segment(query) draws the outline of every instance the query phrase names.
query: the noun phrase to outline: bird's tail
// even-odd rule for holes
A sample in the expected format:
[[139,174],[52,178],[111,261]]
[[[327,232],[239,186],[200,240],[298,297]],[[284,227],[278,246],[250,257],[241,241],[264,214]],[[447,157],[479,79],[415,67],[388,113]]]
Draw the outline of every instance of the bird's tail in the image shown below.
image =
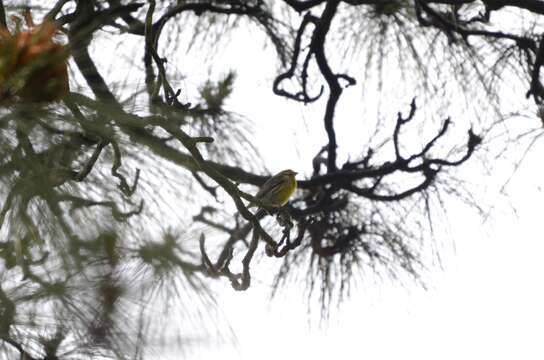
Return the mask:
[[260,208],[255,212],[254,216],[259,220],[265,217],[268,213],[265,209],[261,208]]

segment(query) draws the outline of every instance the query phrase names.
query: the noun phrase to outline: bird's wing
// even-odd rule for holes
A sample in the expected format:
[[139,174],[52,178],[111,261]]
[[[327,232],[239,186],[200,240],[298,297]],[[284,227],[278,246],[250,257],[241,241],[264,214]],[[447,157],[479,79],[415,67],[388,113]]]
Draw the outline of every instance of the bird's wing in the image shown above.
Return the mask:
[[267,198],[270,194],[275,193],[280,187],[284,186],[285,180],[282,176],[274,176],[265,182],[261,188],[259,190],[255,196],[255,197],[259,199],[263,198]]

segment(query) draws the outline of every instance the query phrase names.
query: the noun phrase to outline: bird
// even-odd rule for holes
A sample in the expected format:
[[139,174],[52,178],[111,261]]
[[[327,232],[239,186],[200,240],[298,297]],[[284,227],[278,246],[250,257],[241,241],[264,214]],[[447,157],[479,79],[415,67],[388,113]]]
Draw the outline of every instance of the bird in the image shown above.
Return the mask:
[[[286,204],[291,196],[297,188],[297,182],[295,177],[298,172],[288,169],[282,171],[268,179],[261,187],[255,196],[256,199],[261,201],[265,207],[278,208]],[[257,202],[251,202],[247,208],[250,208],[258,206]]]

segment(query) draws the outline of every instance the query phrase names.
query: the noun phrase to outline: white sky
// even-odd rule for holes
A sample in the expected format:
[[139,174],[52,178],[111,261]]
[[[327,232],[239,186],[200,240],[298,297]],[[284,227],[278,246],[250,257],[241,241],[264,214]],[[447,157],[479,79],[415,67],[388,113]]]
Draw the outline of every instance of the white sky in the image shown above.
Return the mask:
[[[544,348],[541,336],[544,332],[544,262],[542,256],[544,249],[541,232],[544,195],[539,189],[544,179],[541,157],[544,148],[541,144],[534,147],[506,189],[510,195],[492,199],[494,209],[486,222],[465,207],[454,206],[448,209],[450,224],[434,224],[449,228],[449,238],[437,240],[445,243],[442,253],[443,269],[434,268],[426,276],[429,289],[425,290],[414,284],[371,282],[345,302],[326,328],[310,325],[303,293],[290,287],[283,300],[268,302],[269,287],[273,274],[253,272],[259,282],[243,293],[237,293],[227,288],[219,293],[217,299],[239,342],[236,350],[230,345],[211,346],[203,345],[189,359],[316,359],[427,360],[468,359],[544,359]],[[233,109],[259,122],[256,137],[271,172],[292,166],[290,154],[296,150],[304,170],[308,171],[309,161],[325,140],[321,122],[321,114],[270,96],[270,79],[257,80],[258,70],[250,71],[256,60],[233,56],[237,64],[244,70],[237,81],[241,89],[247,86],[251,93],[235,93],[231,103]],[[504,164],[499,176],[472,173],[468,178],[480,187],[497,187],[506,182],[510,169],[507,160]],[[360,134],[361,125],[355,121],[340,127],[340,132]],[[283,129],[289,129],[292,135],[283,141],[280,147],[270,144],[270,139],[282,138]],[[256,62],[261,66],[273,68],[264,57]],[[222,55],[224,65],[228,68],[230,58],[227,53]],[[347,121],[339,117],[337,122]]]
[[[268,299],[273,274],[264,273],[254,266],[254,281],[248,291],[239,294],[226,285],[217,293],[217,300],[237,337],[238,345],[224,344],[214,345],[204,344],[184,357],[191,360],[208,359],[315,359],[424,360],[467,359],[544,359],[544,348],[541,337],[544,329],[544,263],[541,259],[544,249],[541,232],[543,195],[537,188],[544,181],[541,169],[543,146],[535,146],[508,187],[510,206],[505,199],[498,199],[492,216],[485,223],[465,208],[450,208],[449,238],[444,240],[443,270],[434,269],[426,275],[429,287],[426,291],[414,284],[407,284],[370,282],[344,303],[326,328],[309,325],[304,295],[291,288],[283,298],[270,303]],[[231,109],[257,121],[255,138],[271,173],[288,167],[309,172],[310,160],[325,141],[320,111],[305,111],[302,107],[271,95],[271,81],[276,65],[269,57],[256,55],[262,50],[249,47],[260,42],[250,31],[248,37],[230,45],[229,50],[221,54],[221,66],[215,70],[222,74],[232,68],[240,69],[236,92],[229,104]],[[191,74],[183,85],[192,86],[198,84],[209,75],[192,56],[194,52],[189,56],[180,55],[177,62],[170,60],[168,64]],[[361,123],[338,117],[339,134],[359,133],[365,130]],[[473,173],[473,181],[491,181],[493,186],[506,181],[506,171],[497,178]],[[411,99],[409,93],[394,110],[405,109]],[[260,68],[266,68],[269,74],[262,78]],[[240,56],[251,50],[251,56]],[[352,144],[357,140],[347,138]]]
[[190,359],[292,359],[399,359],[415,360],[456,359],[543,359],[544,355],[541,336],[544,329],[544,286],[542,280],[544,269],[540,211],[543,194],[535,191],[535,183],[541,183],[544,175],[538,175],[528,170],[540,163],[537,156],[531,156],[511,185],[511,198],[518,211],[518,218],[509,212],[482,225],[480,219],[464,217],[461,211],[451,220],[455,235],[455,251],[443,252],[444,271],[434,270],[429,279],[430,289],[426,291],[416,286],[385,283],[371,284],[343,304],[326,329],[309,325],[303,294],[291,288],[283,300],[268,302],[269,289],[265,284],[254,285],[245,293],[231,292],[228,288],[220,293],[217,299],[239,342],[237,351],[230,345],[208,347],[204,344]]

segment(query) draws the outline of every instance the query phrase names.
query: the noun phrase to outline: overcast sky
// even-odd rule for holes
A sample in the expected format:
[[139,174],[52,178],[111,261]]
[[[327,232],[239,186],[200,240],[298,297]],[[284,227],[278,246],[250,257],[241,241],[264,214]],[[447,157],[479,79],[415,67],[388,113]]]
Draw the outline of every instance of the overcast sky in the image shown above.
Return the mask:
[[[449,208],[448,221],[435,226],[443,228],[437,241],[441,250],[442,268],[432,265],[424,277],[428,286],[427,290],[414,283],[380,282],[370,276],[332,316],[329,324],[319,327],[314,318],[309,318],[303,292],[291,287],[277,300],[269,302],[270,286],[274,274],[267,272],[265,267],[253,266],[252,286],[245,292],[237,293],[228,286],[218,286],[217,301],[237,338],[237,346],[228,341],[216,344],[204,342],[189,352],[187,359],[261,359],[395,359],[416,360],[473,359],[543,359],[544,355],[541,336],[544,329],[544,263],[541,259],[544,249],[541,232],[543,195],[539,188],[544,179],[541,156],[544,146],[537,142],[506,188],[507,194],[499,196],[497,189],[506,182],[512,168],[506,159],[498,159],[506,164],[499,175],[478,173],[477,166],[472,167],[468,178],[478,189],[489,187],[495,189],[488,194],[484,210],[492,210],[486,221],[465,206],[453,205]],[[271,84],[276,65],[268,50],[253,52],[251,57],[239,56],[251,46],[260,47],[261,40],[250,32],[221,51],[221,63],[210,74],[193,55],[186,56],[179,52],[177,62],[169,59],[169,66],[192,70],[182,85],[195,86],[209,76],[213,77],[234,68],[239,69],[236,90],[229,103],[230,109],[256,121],[255,138],[267,168],[272,172],[291,167],[308,176],[311,156],[327,141],[321,123],[322,103],[311,110],[271,95]],[[361,97],[361,89],[353,88],[337,117],[340,146],[359,143],[365,124],[353,120]],[[392,103],[392,112],[405,109],[411,100],[410,93]],[[451,113],[462,113],[463,108],[450,108]],[[462,124],[457,130],[466,131]]]
[[541,336],[544,329],[544,285],[541,277],[544,272],[541,207],[544,196],[537,188],[544,180],[540,167],[543,148],[539,146],[529,156],[509,187],[511,203],[517,210],[517,217],[512,210],[498,211],[484,224],[477,216],[466,216],[466,209],[451,213],[451,239],[456,245],[442,250],[443,270],[435,268],[427,275],[428,291],[416,285],[384,282],[367,284],[343,304],[327,326],[321,327],[309,323],[303,294],[291,288],[281,300],[268,301],[270,275],[254,270],[261,282],[243,293],[237,293],[227,288],[219,293],[218,301],[238,340],[238,349],[229,344],[217,345],[203,344],[189,359],[289,359],[404,359],[412,360],[461,359],[543,359],[544,355]]
[[[541,155],[544,151],[544,145],[537,142],[501,194],[497,191],[510,177],[513,163],[519,158],[523,143],[508,156],[488,160],[496,161],[489,175],[473,161],[470,171],[461,172],[474,186],[474,191],[488,190],[483,208],[491,213],[485,220],[465,206],[449,203],[448,222],[434,224],[443,228],[437,241],[441,249],[442,267],[433,266],[424,276],[429,289],[424,290],[418,284],[381,282],[371,277],[333,315],[328,325],[319,327],[314,320],[310,325],[303,292],[291,287],[282,300],[269,302],[270,285],[273,275],[254,267],[254,277],[258,278],[245,293],[236,293],[227,288],[219,293],[218,300],[239,341],[237,349],[227,344],[220,346],[202,346],[191,359],[292,359],[403,359],[407,360],[466,359],[543,359],[544,355],[541,336],[544,332],[544,271],[542,234],[542,204],[544,200],[540,187],[544,182]],[[274,64],[265,57],[257,61],[240,57],[227,51],[222,57],[224,67],[235,64],[245,71],[239,73],[238,89],[230,103],[233,109],[257,121],[256,135],[267,166],[272,172],[290,167],[309,166],[308,160],[325,140],[324,130],[311,122],[321,122],[319,107],[314,111],[270,96],[270,78],[259,78],[255,63],[273,70]],[[352,143],[360,140],[362,124],[342,118],[342,114],[336,118],[341,132],[356,134],[339,139]],[[355,87],[346,106],[352,113],[360,104],[360,92]],[[528,128],[538,126],[538,119],[522,119]],[[406,94],[405,99],[398,99],[395,111],[402,110],[402,100],[409,102],[411,94]],[[271,140],[283,137],[280,150]],[[299,165],[293,165],[292,152],[297,152]],[[451,114],[462,113],[463,109],[452,107]]]

